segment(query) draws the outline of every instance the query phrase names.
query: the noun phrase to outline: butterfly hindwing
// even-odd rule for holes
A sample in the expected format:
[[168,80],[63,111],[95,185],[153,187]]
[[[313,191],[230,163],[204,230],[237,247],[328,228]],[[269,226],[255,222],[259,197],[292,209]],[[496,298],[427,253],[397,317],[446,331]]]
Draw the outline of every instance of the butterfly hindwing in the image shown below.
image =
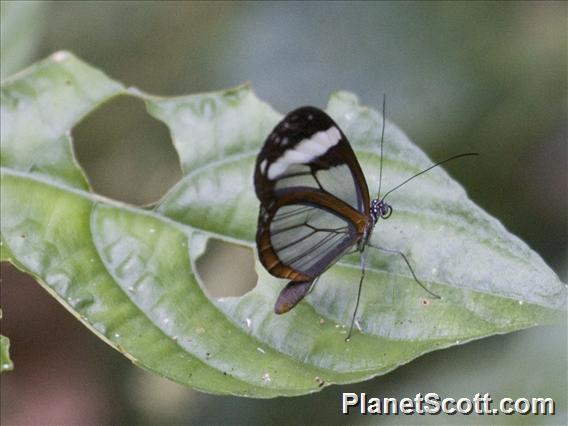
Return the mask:
[[368,220],[369,198],[366,182],[355,156],[345,136],[331,118],[321,110],[311,107],[303,107],[288,114],[269,135],[257,160],[255,171],[255,187],[257,195],[261,202],[257,235],[257,244],[260,260],[271,274],[294,281],[311,281],[330,266],[361,238]]
[[260,219],[261,226],[257,235],[257,243],[260,259],[271,274],[293,280],[303,280],[315,278],[331,265],[357,241],[357,227],[351,221],[337,213],[322,207],[321,205],[299,201],[295,203],[278,203],[265,219]]

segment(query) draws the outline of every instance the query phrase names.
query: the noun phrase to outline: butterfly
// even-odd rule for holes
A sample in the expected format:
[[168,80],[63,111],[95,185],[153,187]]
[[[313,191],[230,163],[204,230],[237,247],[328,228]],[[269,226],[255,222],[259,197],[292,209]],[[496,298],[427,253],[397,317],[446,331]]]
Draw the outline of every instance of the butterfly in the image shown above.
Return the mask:
[[[383,196],[371,200],[363,172],[346,136],[330,116],[318,108],[305,106],[288,113],[276,126],[267,138],[257,158],[254,174],[255,191],[260,203],[256,241],[260,261],[271,275],[290,280],[277,297],[274,308],[276,314],[282,314],[291,310],[305,297],[321,275],[347,253],[354,250],[363,253],[370,240],[374,228],[379,218],[387,219],[392,213],[392,208],[385,200],[386,195],[413,178],[450,159],[469,154],[462,154],[440,162],[398,185]],[[405,256],[398,251],[402,255],[417,282],[427,291],[437,297],[419,282]],[[358,306],[364,274],[364,260],[357,298]],[[356,306],[350,332],[350,336],[356,312]]]

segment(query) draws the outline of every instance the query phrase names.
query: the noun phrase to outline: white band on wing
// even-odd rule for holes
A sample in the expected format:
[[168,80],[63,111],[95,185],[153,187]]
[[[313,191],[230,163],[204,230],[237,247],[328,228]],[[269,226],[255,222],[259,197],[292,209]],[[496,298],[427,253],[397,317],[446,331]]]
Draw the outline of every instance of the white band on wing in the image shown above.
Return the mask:
[[297,164],[306,164],[326,153],[329,149],[337,144],[341,139],[341,134],[337,127],[333,126],[327,130],[315,133],[311,138],[303,140],[293,147],[285,151],[284,154],[269,166],[267,175],[268,179],[273,180],[277,178],[285,172],[290,165]]

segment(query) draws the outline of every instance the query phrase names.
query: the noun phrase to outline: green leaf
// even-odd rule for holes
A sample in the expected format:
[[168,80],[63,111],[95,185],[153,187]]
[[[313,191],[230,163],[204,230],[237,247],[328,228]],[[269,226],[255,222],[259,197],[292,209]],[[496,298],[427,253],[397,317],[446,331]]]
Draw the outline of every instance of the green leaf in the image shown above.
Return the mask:
[[1,34],[0,39],[1,46],[0,75],[2,79],[14,72],[17,71],[30,62],[41,40],[41,35],[43,28],[43,21],[47,4],[40,2],[2,1],[0,4],[0,30]]
[[[9,338],[8,338],[0,334],[0,373],[13,370],[14,366],[9,354],[9,350],[10,344]],[[2,312],[0,308],[0,321],[2,318]]]
[[9,350],[10,344],[9,338],[8,338],[0,334],[0,373],[13,370],[14,366],[9,354]]
[[[65,52],[59,52],[2,85],[2,257],[35,276],[39,283],[91,330],[138,365],[186,385],[209,392],[264,397],[302,394],[319,390],[323,385],[363,380],[387,372],[427,352],[486,336],[553,322],[565,313],[567,288],[536,253],[468,199],[464,190],[439,167],[389,196],[395,212],[388,221],[380,221],[373,236],[374,243],[406,253],[420,278],[443,299],[434,301],[415,283],[401,258],[368,250],[366,280],[357,322],[359,330],[348,344],[344,340],[353,310],[360,271],[358,256],[347,256],[324,274],[313,292],[290,313],[277,317],[272,311],[275,298],[285,282],[269,276],[257,262],[258,284],[243,297],[215,299],[208,296],[201,276],[195,266],[212,237],[253,249],[258,205],[252,186],[253,163],[264,140],[280,116],[244,86],[221,92],[171,98],[158,98],[124,87]],[[72,155],[70,130],[82,117],[112,97],[122,94],[143,98],[151,115],[167,123],[182,165],[183,177],[152,210],[134,207],[93,194]],[[332,97],[327,109],[348,136],[364,169],[370,188],[378,188],[380,118],[377,112],[360,105],[353,95],[341,91]],[[391,123],[386,124],[383,188],[388,188],[432,164],[430,160]],[[473,160],[463,167],[475,167]]]

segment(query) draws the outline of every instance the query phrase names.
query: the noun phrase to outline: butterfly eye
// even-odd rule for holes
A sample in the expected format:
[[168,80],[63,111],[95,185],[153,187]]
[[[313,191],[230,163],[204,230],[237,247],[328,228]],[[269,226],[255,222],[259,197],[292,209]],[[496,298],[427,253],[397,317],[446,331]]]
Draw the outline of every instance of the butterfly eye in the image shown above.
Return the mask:
[[386,219],[388,219],[392,214],[393,209],[392,208],[389,204],[383,203],[380,207],[380,214],[381,218]]

